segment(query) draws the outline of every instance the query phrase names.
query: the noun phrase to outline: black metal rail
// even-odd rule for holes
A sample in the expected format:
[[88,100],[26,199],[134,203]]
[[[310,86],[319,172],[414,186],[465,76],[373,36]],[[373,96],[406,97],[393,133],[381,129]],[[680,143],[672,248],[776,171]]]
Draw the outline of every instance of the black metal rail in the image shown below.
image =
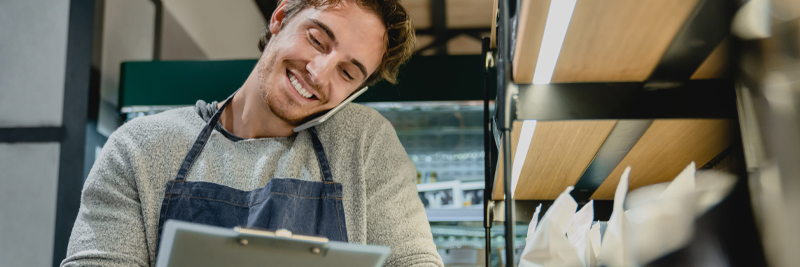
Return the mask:
[[491,129],[491,122],[489,108],[489,62],[491,55],[489,51],[490,47],[490,39],[485,37],[482,40],[482,54],[486,61],[483,69],[484,87],[484,113],[483,120],[484,134],[485,176],[484,199],[483,203],[484,211],[485,245],[485,261],[487,265],[491,263],[491,236],[492,216],[489,215],[490,208],[489,204],[490,200],[492,184],[492,147],[493,145]]

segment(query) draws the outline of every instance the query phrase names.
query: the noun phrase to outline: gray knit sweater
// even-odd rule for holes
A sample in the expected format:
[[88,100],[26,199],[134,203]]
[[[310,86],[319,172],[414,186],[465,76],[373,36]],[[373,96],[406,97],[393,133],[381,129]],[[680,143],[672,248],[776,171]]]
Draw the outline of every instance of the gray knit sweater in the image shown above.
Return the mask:
[[[158,219],[166,183],[174,178],[185,155],[215,107],[199,101],[197,108],[182,108],[136,119],[125,124],[111,135],[89,175],[83,189],[80,209],[70,239],[67,255],[61,266],[154,266],[158,242]],[[343,199],[349,242],[391,246],[392,253],[384,266],[443,266],[434,244],[423,206],[418,198],[415,184],[416,170],[400,143],[391,124],[374,110],[357,104],[350,104],[317,129],[330,163],[334,180],[343,184]],[[251,190],[265,186],[271,177],[293,177],[307,180],[322,181],[319,166],[307,131],[281,138],[239,139],[219,127],[212,135],[187,176],[188,181],[209,181],[242,190]]]

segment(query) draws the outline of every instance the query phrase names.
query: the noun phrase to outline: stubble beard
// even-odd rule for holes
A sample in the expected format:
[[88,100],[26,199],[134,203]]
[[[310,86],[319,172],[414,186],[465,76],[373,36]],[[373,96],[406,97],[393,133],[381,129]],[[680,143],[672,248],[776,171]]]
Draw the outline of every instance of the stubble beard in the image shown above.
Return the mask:
[[[259,89],[262,100],[274,115],[288,124],[294,126],[298,125],[303,121],[305,116],[298,116],[298,114],[290,114],[289,110],[296,110],[300,108],[294,103],[284,102],[280,101],[274,97],[270,97],[270,90],[267,88],[268,84],[268,74],[273,74],[273,73],[277,66],[277,60],[271,50],[272,48],[268,45],[266,49],[268,54],[266,60],[261,60],[257,67],[259,74]],[[277,90],[278,84],[277,86],[270,89]],[[275,92],[272,94],[280,94],[280,92]]]

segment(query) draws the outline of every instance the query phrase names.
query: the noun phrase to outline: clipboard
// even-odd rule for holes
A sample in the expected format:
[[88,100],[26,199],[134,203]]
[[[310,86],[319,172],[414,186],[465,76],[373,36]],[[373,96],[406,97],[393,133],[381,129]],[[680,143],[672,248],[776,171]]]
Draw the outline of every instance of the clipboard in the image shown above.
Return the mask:
[[356,244],[334,241],[321,237],[294,235],[287,230],[268,231],[239,228],[225,228],[172,220],[168,220],[165,224],[156,263],[156,267],[241,266],[352,266],[377,267],[382,265],[391,252],[390,248],[385,246]]

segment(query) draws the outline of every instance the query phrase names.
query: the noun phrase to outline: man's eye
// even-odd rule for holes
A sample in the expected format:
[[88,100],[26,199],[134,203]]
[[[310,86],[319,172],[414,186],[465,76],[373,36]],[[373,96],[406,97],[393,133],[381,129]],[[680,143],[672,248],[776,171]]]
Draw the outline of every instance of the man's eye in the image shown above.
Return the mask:
[[347,79],[351,81],[355,79],[347,72],[347,71],[343,69],[343,71],[342,69],[343,73],[347,78]]
[[311,44],[321,50],[325,50],[326,49],[320,40],[315,36],[317,33],[316,29],[310,28],[307,32],[308,39]]
[[310,35],[309,34],[310,38],[314,44],[320,46],[322,45],[321,42],[318,41],[313,35]]

